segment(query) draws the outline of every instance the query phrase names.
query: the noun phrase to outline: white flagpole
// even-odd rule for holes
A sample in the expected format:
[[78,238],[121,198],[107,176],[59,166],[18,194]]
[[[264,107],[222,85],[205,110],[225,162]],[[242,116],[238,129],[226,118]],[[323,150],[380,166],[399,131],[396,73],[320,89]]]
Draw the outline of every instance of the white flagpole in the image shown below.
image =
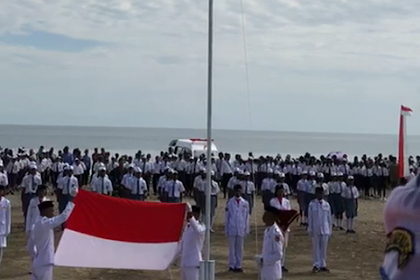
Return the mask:
[[215,262],[210,259],[210,254],[211,248],[210,244],[211,214],[210,216],[211,208],[211,169],[212,147],[212,67],[213,45],[213,0],[209,0],[208,23],[208,65],[207,88],[207,167],[207,181],[205,195],[206,199],[205,202],[205,223],[206,227],[205,242],[205,252],[204,261],[200,265],[200,280],[215,280]]

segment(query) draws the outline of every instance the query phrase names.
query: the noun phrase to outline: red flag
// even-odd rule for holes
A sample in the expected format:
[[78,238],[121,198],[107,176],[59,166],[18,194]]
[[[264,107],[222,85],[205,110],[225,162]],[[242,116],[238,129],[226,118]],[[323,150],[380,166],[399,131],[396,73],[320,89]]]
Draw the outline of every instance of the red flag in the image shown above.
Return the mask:
[[185,204],[174,204],[147,202],[143,202],[111,197],[80,190],[74,201],[75,207],[70,216],[56,252],[55,264],[62,266],[98,268],[133,269],[156,270],[165,270],[171,263],[177,251],[178,242],[181,236],[185,212]]

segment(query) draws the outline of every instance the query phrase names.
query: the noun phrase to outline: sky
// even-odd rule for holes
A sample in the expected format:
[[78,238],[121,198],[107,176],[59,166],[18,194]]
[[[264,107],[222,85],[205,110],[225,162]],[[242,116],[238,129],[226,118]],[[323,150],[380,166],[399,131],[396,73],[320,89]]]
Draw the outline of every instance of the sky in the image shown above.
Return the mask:
[[[226,129],[397,134],[398,130],[399,110],[401,104],[412,108],[414,112],[408,123],[408,130],[415,134],[420,125],[420,0],[241,0],[214,0],[213,128]],[[0,98],[2,105],[0,112],[0,124],[19,124],[117,126],[192,128],[205,128],[207,111],[207,38],[208,0],[85,0],[81,1],[15,0],[0,2]]]

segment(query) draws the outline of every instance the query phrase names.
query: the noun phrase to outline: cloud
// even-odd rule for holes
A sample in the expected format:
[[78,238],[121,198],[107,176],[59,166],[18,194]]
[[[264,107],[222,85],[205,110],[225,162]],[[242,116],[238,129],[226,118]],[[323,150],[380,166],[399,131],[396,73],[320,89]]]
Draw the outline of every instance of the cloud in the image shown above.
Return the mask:
[[[420,71],[417,34],[420,27],[420,2],[413,0],[394,1],[390,0],[274,0],[270,1],[242,0],[244,14],[246,47],[248,62],[251,110],[248,111],[241,1],[214,1],[214,114],[216,127],[249,129],[393,132],[396,128],[383,125],[385,119],[389,124],[395,118],[400,102],[415,106],[418,93],[417,77]],[[71,103],[84,109],[73,112],[74,118],[54,118],[55,122],[78,122],[70,124],[83,124],[85,119],[93,120],[92,124],[123,125],[124,117],[91,118],[105,111],[140,115],[129,123],[139,126],[203,127],[205,123],[207,60],[207,1],[185,0],[101,0],[70,1],[17,0],[0,2],[0,75],[3,89],[11,93],[7,98],[12,105],[30,95],[37,95],[42,102],[35,103],[44,108],[36,117],[37,122],[52,123],[50,107],[60,106],[62,96],[73,96]],[[15,107],[0,113],[3,122],[28,122]],[[340,104],[349,104],[350,111],[357,110],[357,114],[348,113],[335,122],[330,119],[332,114],[343,114]],[[252,124],[237,119],[247,119],[252,115]],[[420,123],[414,114],[412,125]],[[154,114],[155,118],[146,118],[145,114]],[[302,103],[308,104],[301,113]],[[361,111],[357,107],[373,109]],[[30,109],[22,105],[19,110]]]

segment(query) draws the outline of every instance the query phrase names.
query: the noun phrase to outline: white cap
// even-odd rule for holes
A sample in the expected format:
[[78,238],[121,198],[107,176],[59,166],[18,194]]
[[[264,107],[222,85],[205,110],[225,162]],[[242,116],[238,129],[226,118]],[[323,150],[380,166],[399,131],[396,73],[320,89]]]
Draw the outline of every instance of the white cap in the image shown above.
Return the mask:
[[247,170],[246,172],[244,172],[245,177],[246,176],[250,176],[250,174]]
[[37,169],[37,165],[35,164],[30,164],[29,167],[29,169]]
[[[419,260],[420,256],[420,252],[418,243],[419,239],[420,223],[419,224],[420,216],[420,174],[403,186],[396,187],[391,193],[384,207],[384,218],[385,232],[389,237],[389,241],[388,245],[389,251],[385,253],[383,265],[380,272],[384,274],[390,279],[395,279],[399,278],[408,280],[417,279],[420,272]],[[414,253],[409,262],[406,262],[400,259],[401,253],[396,253],[395,248],[400,248],[404,250],[403,252],[410,252]],[[402,265],[399,269],[397,265]]]
[[337,176],[338,175],[334,172],[332,172],[331,175],[331,176],[335,177],[333,176]]
[[303,175],[307,175],[309,173],[305,170],[300,173]]
[[74,167],[70,165],[69,165],[65,167],[65,170],[72,171],[74,170]]
[[354,180],[354,177],[350,175],[350,177],[349,175],[347,179],[350,180]]
[[283,173],[279,173],[279,175],[281,178],[285,178],[285,174]]
[[338,172],[337,175],[338,177],[343,176],[343,173],[342,172]]
[[324,174],[322,173],[318,173],[317,176],[319,178],[324,178]]
[[142,171],[141,168],[136,166],[135,168],[134,166],[134,172],[139,173],[143,172]]
[[128,166],[128,168],[134,168],[136,166],[132,163],[131,162]]
[[106,167],[104,166],[100,166],[98,169],[98,171],[106,171]]
[[235,168],[234,171],[234,172],[239,173],[241,170],[239,168]]
[[281,172],[277,170],[275,170],[274,173],[276,175],[280,175]]
[[269,168],[267,171],[267,173],[271,173],[269,174],[273,173],[273,169]]
[[316,176],[316,173],[314,171],[310,171],[309,174],[311,176]]
[[212,177],[213,175],[214,177],[215,173],[212,169],[210,173]]

